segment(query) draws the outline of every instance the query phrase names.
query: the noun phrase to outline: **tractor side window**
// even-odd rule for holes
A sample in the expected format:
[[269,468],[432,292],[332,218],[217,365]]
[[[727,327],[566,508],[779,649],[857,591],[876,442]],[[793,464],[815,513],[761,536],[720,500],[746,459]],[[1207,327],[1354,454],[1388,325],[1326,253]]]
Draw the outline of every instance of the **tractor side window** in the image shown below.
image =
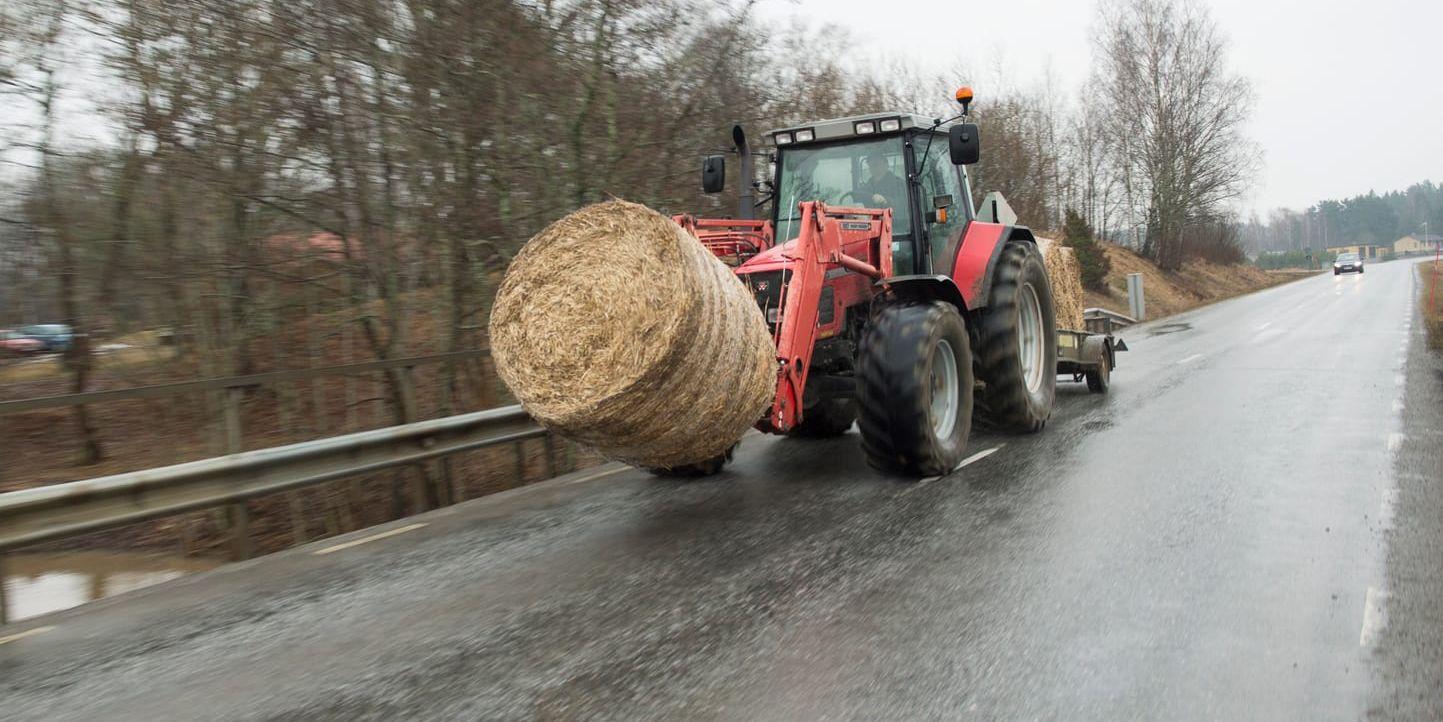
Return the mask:
[[[930,152],[918,174],[921,182],[923,213],[936,210],[933,201],[937,196],[950,196],[951,204],[945,210],[946,221],[934,224],[925,224],[928,228],[930,253],[932,259],[940,258],[950,238],[960,231],[965,224],[965,217],[962,204],[969,201],[963,197],[956,167],[939,159],[946,159],[946,140],[944,136],[941,140],[941,150],[937,149],[940,143],[934,141]],[[914,143],[917,150],[917,161],[922,164],[922,151],[926,146],[925,139]],[[938,269],[934,267],[932,273],[944,272],[951,269]]]

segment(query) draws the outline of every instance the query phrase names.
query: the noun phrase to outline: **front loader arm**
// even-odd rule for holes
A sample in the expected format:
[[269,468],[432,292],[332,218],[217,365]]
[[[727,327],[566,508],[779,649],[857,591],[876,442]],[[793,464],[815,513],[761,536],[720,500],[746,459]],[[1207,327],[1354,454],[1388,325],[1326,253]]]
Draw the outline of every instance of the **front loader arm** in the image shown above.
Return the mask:
[[771,413],[759,426],[768,431],[785,433],[801,422],[804,394],[816,339],[819,308],[823,287],[829,271],[840,269],[879,280],[891,276],[891,209],[829,208],[821,201],[800,203],[800,234],[789,256],[791,275],[782,292],[775,335],[778,365],[777,385]]

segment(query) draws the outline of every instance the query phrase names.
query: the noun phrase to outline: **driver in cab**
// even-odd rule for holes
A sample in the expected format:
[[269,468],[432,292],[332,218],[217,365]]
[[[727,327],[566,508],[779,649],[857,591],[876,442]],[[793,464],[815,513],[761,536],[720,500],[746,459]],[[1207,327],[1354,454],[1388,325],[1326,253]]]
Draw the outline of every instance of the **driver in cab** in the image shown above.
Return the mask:
[[866,156],[868,178],[858,185],[854,194],[857,199],[869,207],[886,207],[893,208],[904,203],[906,195],[904,181],[889,169],[885,156],[879,151],[874,151]]

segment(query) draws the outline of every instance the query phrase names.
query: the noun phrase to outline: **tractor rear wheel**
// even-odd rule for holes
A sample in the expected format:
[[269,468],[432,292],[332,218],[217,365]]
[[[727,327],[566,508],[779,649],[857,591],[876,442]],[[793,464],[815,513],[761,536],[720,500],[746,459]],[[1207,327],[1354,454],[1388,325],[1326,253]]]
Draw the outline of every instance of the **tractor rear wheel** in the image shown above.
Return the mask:
[[919,476],[948,474],[962,460],[971,427],[973,396],[972,361],[966,325],[955,307],[942,301],[888,305],[875,314],[863,337],[858,361],[859,427],[868,463],[879,471]]
[[850,429],[857,417],[857,404],[854,398],[838,396],[823,399],[805,411],[802,422],[788,432],[788,436],[802,438],[828,438],[842,435]]
[[1055,398],[1057,354],[1057,337],[1053,298],[1046,268],[1035,244],[1009,240],[997,262],[988,305],[977,316],[978,344],[975,373],[984,382],[976,400],[980,420],[1003,431],[1028,433],[1040,430],[1051,416]]

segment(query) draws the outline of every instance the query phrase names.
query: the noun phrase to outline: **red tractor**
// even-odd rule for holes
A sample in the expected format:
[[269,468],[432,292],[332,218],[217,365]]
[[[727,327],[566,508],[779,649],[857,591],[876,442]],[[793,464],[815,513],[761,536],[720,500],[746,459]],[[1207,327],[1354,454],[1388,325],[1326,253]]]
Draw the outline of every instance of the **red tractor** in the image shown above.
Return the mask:
[[[764,432],[801,436],[835,436],[858,424],[868,463],[885,472],[922,476],[946,474],[962,461],[974,417],[1005,431],[1032,432],[1041,429],[1053,412],[1058,354],[1051,286],[1032,232],[998,217],[1009,214],[999,197],[974,210],[966,167],[979,159],[978,127],[965,121],[971,90],[957,91],[963,114],[949,122],[925,120],[909,113],[882,113],[823,121],[771,131],[771,182],[756,185],[771,192],[771,219],[752,220],[750,150],[740,127],[733,131],[743,182],[740,219],[675,218],[736,272],[754,293],[777,345],[778,377],[772,409],[757,425]],[[705,191],[721,192],[725,176],[724,156],[709,156],[702,167]],[[702,466],[719,470],[723,458]]]

